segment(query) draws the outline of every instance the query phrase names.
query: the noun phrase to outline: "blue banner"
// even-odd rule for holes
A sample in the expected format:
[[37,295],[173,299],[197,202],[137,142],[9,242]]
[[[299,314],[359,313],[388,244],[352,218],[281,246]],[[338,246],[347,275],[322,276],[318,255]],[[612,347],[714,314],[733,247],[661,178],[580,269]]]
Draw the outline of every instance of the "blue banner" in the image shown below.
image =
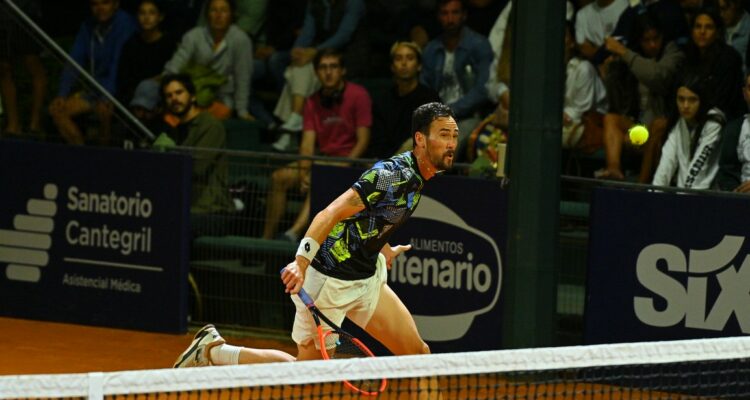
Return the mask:
[[191,158],[183,155],[6,141],[0,141],[0,189],[3,194],[0,216],[0,313],[6,316],[168,332],[185,332],[187,327],[187,281]]
[[604,343],[685,339],[743,335],[750,334],[750,245],[746,239],[750,231],[747,221],[750,210],[748,199],[713,196],[639,192],[601,188],[595,191],[592,204],[588,271],[585,339],[587,343]]
[[[411,244],[414,248],[395,259],[387,282],[399,296],[412,314],[422,337],[430,346],[433,352],[477,351],[501,348],[501,305],[502,261],[504,257],[507,207],[506,194],[497,182],[452,176],[438,176],[426,183],[418,207],[410,219],[391,238],[391,245]],[[311,211],[313,215],[350,187],[364,170],[316,165],[313,169]]]

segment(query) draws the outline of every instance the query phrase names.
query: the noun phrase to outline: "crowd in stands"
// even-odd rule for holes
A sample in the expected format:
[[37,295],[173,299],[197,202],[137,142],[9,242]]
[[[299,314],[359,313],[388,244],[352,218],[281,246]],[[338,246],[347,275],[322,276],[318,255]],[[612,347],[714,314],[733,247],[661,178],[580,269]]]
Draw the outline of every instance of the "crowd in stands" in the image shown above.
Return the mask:
[[[477,136],[498,134],[504,139],[515,134],[508,131],[514,25],[511,0],[88,0],[89,12],[74,38],[69,56],[157,136],[163,132],[176,143],[223,148],[227,141],[216,125],[230,118],[255,121],[269,131],[266,142],[273,151],[351,158],[384,158],[410,148],[411,141],[410,112],[423,103],[440,100],[453,109],[460,127],[459,161],[473,160],[479,153]],[[563,148],[575,154],[602,154],[601,169],[592,172],[600,178],[693,188],[750,191],[750,121],[745,118],[750,102],[750,14],[745,0],[558,0],[566,4],[565,53],[565,86],[561,139]],[[2,136],[17,136],[26,131],[49,129],[70,144],[112,144],[113,106],[109,98],[78,84],[78,70],[67,64],[57,82],[57,94],[46,103],[51,125],[43,128],[47,74],[39,58],[42,49],[32,40],[17,40],[24,35],[13,23],[0,23],[0,85],[5,115]],[[263,236],[296,238],[303,230],[309,215],[309,196],[293,226],[280,234],[278,225],[288,191],[308,192],[310,162],[302,161],[273,172]],[[25,128],[19,116],[13,61],[22,61],[32,78],[30,122]],[[628,130],[636,124],[646,126],[651,134],[646,144],[635,146],[630,140]],[[29,16],[38,20],[44,11],[39,0],[15,0]],[[93,123],[84,115],[94,115],[98,126],[93,137],[80,125]]]

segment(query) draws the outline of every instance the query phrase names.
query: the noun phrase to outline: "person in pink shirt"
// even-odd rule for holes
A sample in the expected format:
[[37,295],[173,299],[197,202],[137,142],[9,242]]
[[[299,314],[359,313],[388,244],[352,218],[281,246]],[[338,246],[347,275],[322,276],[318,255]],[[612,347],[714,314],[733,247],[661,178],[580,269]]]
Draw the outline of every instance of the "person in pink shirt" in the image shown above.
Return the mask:
[[[345,80],[346,69],[342,52],[332,49],[323,49],[316,54],[313,65],[321,86],[319,90],[306,99],[303,111],[303,131],[299,154],[303,156],[319,155],[333,157],[360,158],[366,151],[370,138],[370,127],[372,123],[371,104],[370,96],[364,87]],[[309,193],[311,160],[301,160],[275,171],[272,175],[272,185],[268,195],[263,239],[273,239],[286,207],[287,192],[293,188],[299,188],[306,196],[302,209],[291,227],[282,234],[283,238],[296,242],[308,223],[310,208],[310,197]]]

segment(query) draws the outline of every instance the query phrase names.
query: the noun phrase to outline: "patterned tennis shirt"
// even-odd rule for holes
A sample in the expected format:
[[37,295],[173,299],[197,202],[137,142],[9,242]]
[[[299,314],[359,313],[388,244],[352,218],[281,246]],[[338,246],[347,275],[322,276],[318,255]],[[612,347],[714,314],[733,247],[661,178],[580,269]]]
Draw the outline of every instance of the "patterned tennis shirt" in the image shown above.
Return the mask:
[[377,163],[357,180],[351,187],[359,194],[366,208],[356,214],[337,223],[322,244],[313,264],[316,269],[329,276],[340,279],[353,280],[368,278],[375,273],[378,254],[395,230],[410,217],[419,203],[421,190],[425,182],[419,171],[416,159],[410,150]]

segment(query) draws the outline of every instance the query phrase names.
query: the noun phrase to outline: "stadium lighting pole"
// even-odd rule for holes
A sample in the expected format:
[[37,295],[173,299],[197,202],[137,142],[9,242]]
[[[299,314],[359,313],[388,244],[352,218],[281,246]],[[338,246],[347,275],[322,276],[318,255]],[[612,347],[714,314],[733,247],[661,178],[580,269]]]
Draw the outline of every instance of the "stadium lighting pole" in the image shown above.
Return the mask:
[[508,148],[509,204],[508,245],[503,282],[504,297],[503,348],[554,346],[557,332],[556,299],[557,295],[558,251],[562,110],[564,87],[564,69],[563,52],[565,13],[566,3],[562,0],[524,0],[514,2],[510,19],[513,27],[510,94],[511,93]]

